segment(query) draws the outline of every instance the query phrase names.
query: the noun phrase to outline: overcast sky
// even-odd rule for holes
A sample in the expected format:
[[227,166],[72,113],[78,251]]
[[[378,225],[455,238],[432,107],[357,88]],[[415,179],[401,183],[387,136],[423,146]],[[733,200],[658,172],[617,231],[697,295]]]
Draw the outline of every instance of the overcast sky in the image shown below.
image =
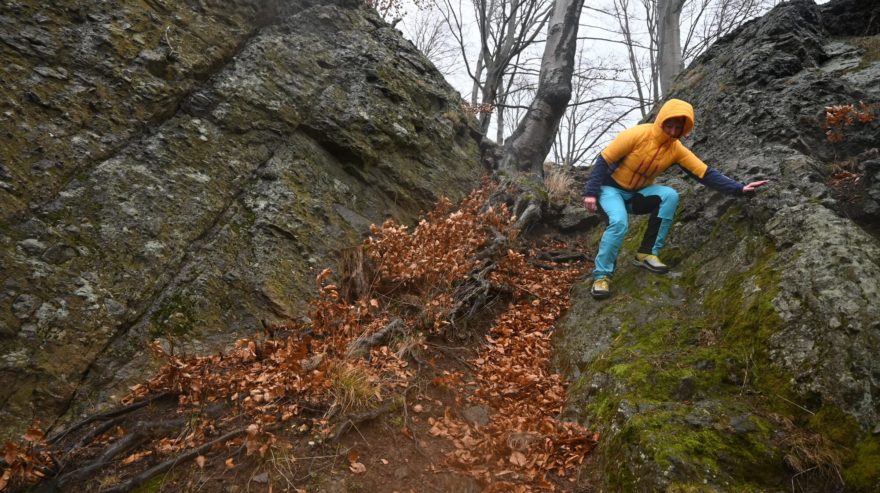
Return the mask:
[[[605,27],[613,21],[609,17],[604,18],[588,8],[606,8],[612,4],[612,0],[585,0],[585,9],[582,14],[579,37],[595,38],[610,37]],[[626,52],[621,44],[601,41],[580,41],[581,48],[587,48],[591,57],[601,57],[606,60],[622,65],[626,65]],[[467,49],[469,62],[473,66],[478,50],[478,32],[473,13],[472,0],[459,0],[464,21],[466,37],[474,42]],[[473,83],[459,57],[459,63],[447,71],[446,76],[448,81],[465,99],[469,101]],[[406,35],[408,31],[407,21],[411,22],[418,14],[418,7],[410,0],[403,0],[405,14],[398,28]],[[605,141],[609,141],[620,130],[636,123],[642,118],[640,112],[634,111],[621,121],[619,127],[610,132]],[[620,94],[622,89],[609,85],[598,90],[599,95]],[[539,59],[543,50],[543,44],[535,47],[530,56]],[[642,23],[635,22],[634,30],[646,31]],[[496,130],[490,127],[489,136],[494,139]],[[830,0],[818,0],[817,4],[826,3]],[[633,33],[647,37],[647,32]],[[632,90],[631,84],[624,90]],[[626,109],[621,105],[621,113]],[[599,146],[605,146],[603,141]],[[508,136],[511,130],[507,129]]]

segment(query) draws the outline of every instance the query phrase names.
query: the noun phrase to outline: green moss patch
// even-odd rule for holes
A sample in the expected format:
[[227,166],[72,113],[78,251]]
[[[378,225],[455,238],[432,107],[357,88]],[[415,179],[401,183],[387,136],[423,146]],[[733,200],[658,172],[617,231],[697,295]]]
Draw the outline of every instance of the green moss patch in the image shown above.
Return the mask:
[[195,323],[195,319],[191,309],[191,304],[187,302],[182,293],[176,293],[173,297],[168,300],[151,316],[150,321],[149,335],[153,338],[171,336],[183,336],[191,333]]
[[[603,435],[596,456],[607,491],[772,491],[790,489],[793,476],[802,484],[838,488],[842,477],[848,491],[875,491],[880,477],[880,446],[874,436],[865,437],[855,420],[830,403],[796,393],[791,386],[792,376],[773,364],[767,349],[771,338],[783,325],[772,302],[779,292],[781,266],[773,244],[738,220],[740,210],[731,206],[715,225],[703,251],[684,253],[673,248],[662,257],[676,267],[672,276],[657,276],[628,265],[640,242],[645,222],[634,222],[618,261],[613,300],[602,305],[576,306],[574,317],[588,324],[614,323],[617,328],[605,328],[613,340],[597,357],[578,365],[582,375],[571,391],[580,397],[583,420]],[[718,244],[737,244],[737,250],[722,256],[709,249]]]

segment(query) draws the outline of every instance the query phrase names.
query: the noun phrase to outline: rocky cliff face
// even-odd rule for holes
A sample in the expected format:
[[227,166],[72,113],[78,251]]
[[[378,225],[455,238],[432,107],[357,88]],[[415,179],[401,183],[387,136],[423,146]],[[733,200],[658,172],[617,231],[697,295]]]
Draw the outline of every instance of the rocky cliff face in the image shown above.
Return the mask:
[[[578,379],[573,413],[604,434],[597,457],[606,491],[877,491],[880,487],[880,309],[880,242],[878,236],[880,104],[880,3],[868,0],[842,0],[819,6],[807,1],[787,2],[718,43],[679,77],[671,95],[694,103],[697,114],[696,131],[687,144],[710,165],[743,182],[768,178],[772,184],[751,200],[726,197],[668,173],[667,180],[684,195],[664,258],[675,268],[667,277],[648,274],[628,264],[640,238],[634,233],[620,258],[611,301],[594,302],[584,285],[558,340],[563,363]],[[827,127],[825,107],[861,103],[874,114],[874,121]],[[843,141],[828,141],[827,130],[842,132]]]
[[118,1],[5,2],[0,17],[0,57],[4,59],[0,107],[0,283],[0,428],[5,439],[37,417],[46,425],[58,416],[112,400],[152,364],[145,344],[156,338],[182,352],[208,352],[259,329],[259,320],[282,321],[301,317],[301,302],[313,288],[314,270],[331,264],[337,250],[358,241],[369,225],[391,217],[408,222],[442,195],[458,198],[479,179],[479,150],[470,118],[461,112],[459,98],[424,57],[372,12],[351,1],[148,1],[137,3]]

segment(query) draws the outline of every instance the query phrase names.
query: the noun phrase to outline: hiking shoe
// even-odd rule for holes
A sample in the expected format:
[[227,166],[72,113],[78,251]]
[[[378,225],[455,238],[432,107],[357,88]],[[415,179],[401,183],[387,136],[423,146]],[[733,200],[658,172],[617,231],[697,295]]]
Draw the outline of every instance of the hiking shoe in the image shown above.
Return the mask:
[[594,279],[590,293],[596,299],[602,299],[610,297],[610,279],[606,278],[600,278],[595,280]]
[[669,267],[661,262],[657,256],[651,254],[637,253],[634,262],[634,264],[655,273],[665,273],[669,271]]

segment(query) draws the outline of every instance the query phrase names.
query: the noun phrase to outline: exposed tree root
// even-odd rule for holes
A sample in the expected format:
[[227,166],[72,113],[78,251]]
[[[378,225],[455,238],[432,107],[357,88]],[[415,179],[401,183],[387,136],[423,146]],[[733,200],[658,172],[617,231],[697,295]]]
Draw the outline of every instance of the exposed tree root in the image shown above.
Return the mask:
[[519,231],[526,231],[531,226],[540,221],[542,215],[541,211],[542,207],[541,203],[533,199],[528,199],[528,203],[522,213],[517,215],[518,219],[514,225],[515,229]]
[[328,440],[332,443],[336,442],[342,438],[350,429],[364,422],[375,419],[389,412],[395,405],[395,401],[386,401],[383,405],[377,408],[363,412],[350,414],[342,418],[336,426],[335,431]]
[[532,260],[528,260],[528,264],[540,269],[545,270],[566,270],[566,267],[562,266],[557,266],[536,261]]
[[[466,327],[468,321],[474,317],[480,310],[491,302],[496,293],[508,293],[512,291],[508,286],[496,285],[489,281],[488,277],[490,273],[497,269],[497,263],[485,260],[469,273],[466,281],[457,288],[454,294],[455,304],[448,317],[454,330]],[[462,336],[457,332],[455,335]]]
[[[97,472],[109,465],[118,457],[130,451],[139,446],[151,438],[153,433],[158,433],[158,430],[149,429],[144,425],[155,425],[159,423],[142,423],[138,428],[108,446],[100,456],[90,463],[58,477],[56,484],[58,489],[63,491],[71,484],[92,477]],[[166,424],[176,427],[183,425],[183,420],[175,420]]]
[[67,447],[66,448],[66,454],[76,450],[90,443],[99,436],[109,431],[124,421],[126,417],[125,415],[120,415],[105,422],[91,430],[84,435],[75,443]]
[[[184,427],[187,423],[187,417],[182,417],[168,420],[138,421],[128,428],[126,435],[111,443],[95,458],[89,462],[76,467],[68,472],[64,472],[69,466],[66,461],[72,453],[81,450],[101,435],[124,423],[129,418],[128,414],[162,398],[170,397],[171,393],[165,392],[144,400],[112,411],[87,417],[53,438],[56,442],[89,424],[104,419],[109,420],[85,433],[71,445],[65,448],[64,458],[60,460],[54,477],[43,482],[36,491],[45,493],[68,490],[75,485],[92,478],[103,469],[114,464],[119,458],[152,440],[166,436]],[[217,404],[207,410],[206,415],[215,418],[223,413],[225,405]],[[136,484],[128,488],[133,488]]]
[[508,247],[509,241],[507,237],[495,229],[490,227],[494,237],[492,242],[485,248],[476,254],[475,258],[478,260],[493,258]]
[[507,250],[509,243],[509,238],[493,228],[494,240],[475,256],[479,261],[469,273],[465,281],[457,287],[453,295],[455,302],[447,318],[451,323],[446,335],[456,339],[462,339],[467,337],[467,326],[469,321],[501,294],[512,294],[512,287],[493,283],[487,277],[498,268],[495,260],[501,253]]
[[47,443],[54,444],[66,436],[79,429],[93,422],[118,417],[132,412],[171,395],[168,391],[155,395],[143,400],[109,411],[89,416],[47,439]]
[[367,268],[362,245],[341,250],[340,255],[340,259],[338,263],[338,276],[340,279],[340,294],[342,298],[351,302],[360,298],[367,297],[371,288],[369,279],[372,275]]
[[195,458],[216,445],[220,445],[229,440],[245,433],[247,429],[241,428],[227,433],[213,440],[157,465],[135,476],[124,483],[118,485],[104,491],[104,493],[121,493],[129,491],[149,480],[154,477],[167,471],[178,464]]
[[347,349],[347,353],[349,357],[353,357],[360,356],[367,353],[372,348],[384,344],[391,340],[396,335],[402,335],[406,333],[407,327],[400,319],[395,318],[387,325],[383,328],[371,334],[359,337],[350,343]]
[[539,259],[544,260],[563,263],[566,262],[578,262],[588,260],[587,256],[581,252],[579,252],[568,250],[556,250],[558,251],[539,252],[537,256]]
[[555,264],[571,262],[581,262],[589,259],[584,253],[567,250],[559,250],[557,251],[542,251],[537,254],[537,259],[550,262],[554,264],[548,264],[535,260],[528,260],[528,263],[533,266],[545,270],[565,270],[570,267],[565,266],[555,265]]

